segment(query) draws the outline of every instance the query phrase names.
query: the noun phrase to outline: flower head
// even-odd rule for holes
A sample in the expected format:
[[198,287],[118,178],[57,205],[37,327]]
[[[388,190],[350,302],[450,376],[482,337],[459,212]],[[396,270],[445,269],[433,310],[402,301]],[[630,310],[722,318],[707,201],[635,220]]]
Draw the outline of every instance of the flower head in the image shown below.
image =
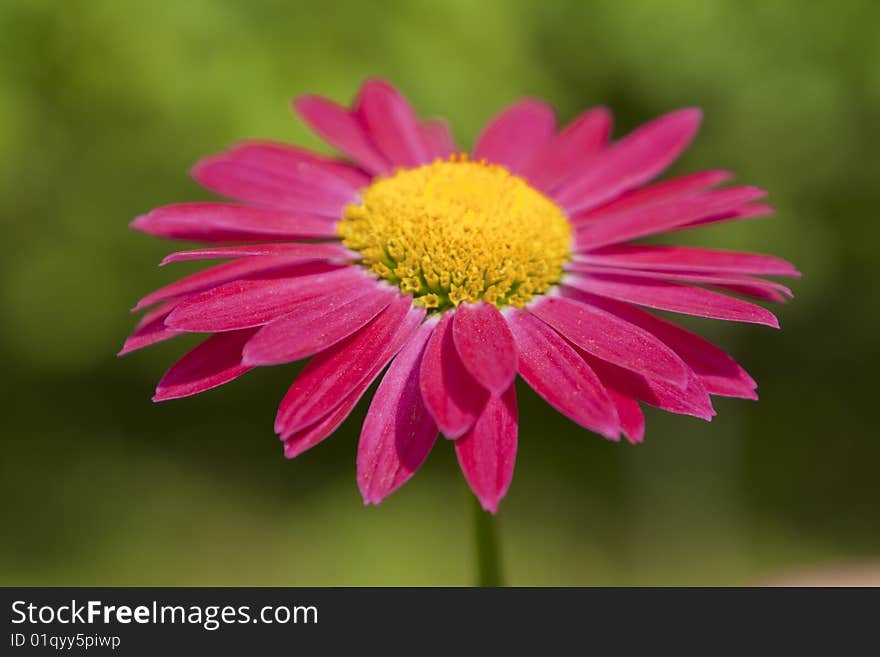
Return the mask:
[[702,338],[643,308],[779,327],[771,312],[740,297],[783,302],[790,290],[762,276],[798,276],[791,263],[766,255],[633,242],[668,231],[768,214],[761,190],[747,185],[715,189],[730,176],[726,171],[707,171],[650,184],[687,146],[700,124],[700,111],[688,109],[670,113],[609,144],[610,114],[604,109],[589,110],[559,132],[551,108],[533,99],[518,102],[489,122],[470,157],[459,151],[445,122],[420,121],[401,93],[381,80],[365,82],[351,109],[311,95],[293,102],[300,116],[348,159],[328,158],[280,143],[246,142],[200,162],[192,172],[198,182],[237,203],[191,203],[161,207],[133,220],[132,227],[157,236],[211,243],[209,248],[173,253],[162,262],[217,258],[228,261],[188,276],[145,297],[135,309],[150,308],[121,351],[126,353],[190,331],[210,336],[175,363],[158,384],[154,401],[190,396],[234,380],[255,367],[311,358],[282,399],[274,425],[288,457],[295,457],[331,435],[377,378],[381,378],[362,427],[357,462],[359,486],[366,503],[378,503],[415,474],[441,433],[453,442],[464,476],[485,508],[494,512],[511,483],[517,446],[517,413],[514,383],[517,374],[552,406],[578,424],[609,439],[640,443],[645,435],[641,403],[709,420],[714,414],[710,395],[755,399],[755,382],[732,358]]

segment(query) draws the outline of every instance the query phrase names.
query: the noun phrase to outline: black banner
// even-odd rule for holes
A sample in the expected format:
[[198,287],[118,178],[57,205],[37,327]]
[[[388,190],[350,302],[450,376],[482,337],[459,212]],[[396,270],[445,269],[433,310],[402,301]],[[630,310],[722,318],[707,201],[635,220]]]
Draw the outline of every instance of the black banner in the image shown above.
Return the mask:
[[466,655],[477,649],[499,650],[532,645],[557,652],[570,647],[581,653],[593,648],[640,649],[693,644],[708,649],[740,643],[745,648],[806,644],[815,649],[824,637],[837,655],[846,646],[859,647],[874,634],[877,590],[793,589],[333,589],[277,588],[9,588],[2,590],[6,631],[2,655],[73,654],[157,655],[163,654],[259,654],[266,650],[305,653],[352,650],[369,654],[395,654],[442,648]]

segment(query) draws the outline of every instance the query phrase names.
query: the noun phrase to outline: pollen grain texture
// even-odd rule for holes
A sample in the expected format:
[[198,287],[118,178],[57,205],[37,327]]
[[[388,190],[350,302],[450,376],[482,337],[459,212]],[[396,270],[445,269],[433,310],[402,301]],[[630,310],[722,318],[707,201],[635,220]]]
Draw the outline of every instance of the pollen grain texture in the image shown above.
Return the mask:
[[524,306],[534,295],[544,293],[562,277],[562,265],[569,259],[572,240],[570,224],[562,211],[555,203],[500,165],[469,161],[463,154],[417,168],[400,170],[388,177],[379,178],[363,191],[360,204],[347,206],[337,229],[345,245],[361,254],[360,264],[413,297],[415,302],[431,310],[442,312],[465,302],[485,301],[496,306]]

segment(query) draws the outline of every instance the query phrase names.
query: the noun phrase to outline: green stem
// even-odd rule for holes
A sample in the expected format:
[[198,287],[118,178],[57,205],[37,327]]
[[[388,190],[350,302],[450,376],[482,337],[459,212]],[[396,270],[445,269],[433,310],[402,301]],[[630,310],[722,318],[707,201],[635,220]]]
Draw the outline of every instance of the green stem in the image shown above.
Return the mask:
[[495,516],[483,510],[478,500],[468,490],[468,496],[471,500],[473,517],[473,524],[477,566],[477,585],[483,587],[498,587],[503,586],[503,580],[499,555],[499,545],[496,531]]

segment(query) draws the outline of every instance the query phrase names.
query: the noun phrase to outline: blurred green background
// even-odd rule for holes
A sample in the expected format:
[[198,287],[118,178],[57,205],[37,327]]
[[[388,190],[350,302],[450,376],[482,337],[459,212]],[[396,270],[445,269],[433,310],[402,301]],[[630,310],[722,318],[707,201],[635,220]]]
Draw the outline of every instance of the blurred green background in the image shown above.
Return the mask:
[[363,508],[355,482],[355,448],[363,405],[335,436],[295,461],[286,462],[271,428],[275,410],[297,367],[265,368],[204,396],[154,406],[149,399],[158,377],[188,345],[182,339],[117,360],[115,354],[135,321],[126,311],[142,295],[193,268],[154,266],[175,245],[129,231],[128,220],[159,204],[211,198],[185,175],[192,162],[241,138],[271,138],[323,148],[288,111],[292,95],[314,91],[347,102],[365,76],[385,76],[403,88],[423,115],[444,115],[453,121],[460,144],[470,147],[483,121],[523,94],[547,98],[565,121],[592,104],[612,107],[618,135],[676,106],[704,107],[704,129],[674,172],[722,166],[770,190],[777,216],[683,234],[680,241],[774,253],[793,260],[806,275],[794,283],[795,301],[779,310],[783,331],[706,321],[687,322],[735,354],[760,383],[761,402],[718,399],[712,424],[649,409],[646,445],[612,445],[568,422],[521,389],[521,444],[513,486],[499,516],[509,581],[514,584],[748,584],[827,564],[876,563],[880,556],[880,447],[875,417],[880,311],[877,256],[880,227],[880,4],[869,2],[822,3],[743,1],[553,2],[445,0],[441,2],[123,1],[4,0],[0,6],[0,214],[4,247],[0,273],[3,442],[0,469],[0,583],[7,585],[257,585],[468,584],[473,575],[468,500],[449,444],[441,441],[420,474],[379,508]]

